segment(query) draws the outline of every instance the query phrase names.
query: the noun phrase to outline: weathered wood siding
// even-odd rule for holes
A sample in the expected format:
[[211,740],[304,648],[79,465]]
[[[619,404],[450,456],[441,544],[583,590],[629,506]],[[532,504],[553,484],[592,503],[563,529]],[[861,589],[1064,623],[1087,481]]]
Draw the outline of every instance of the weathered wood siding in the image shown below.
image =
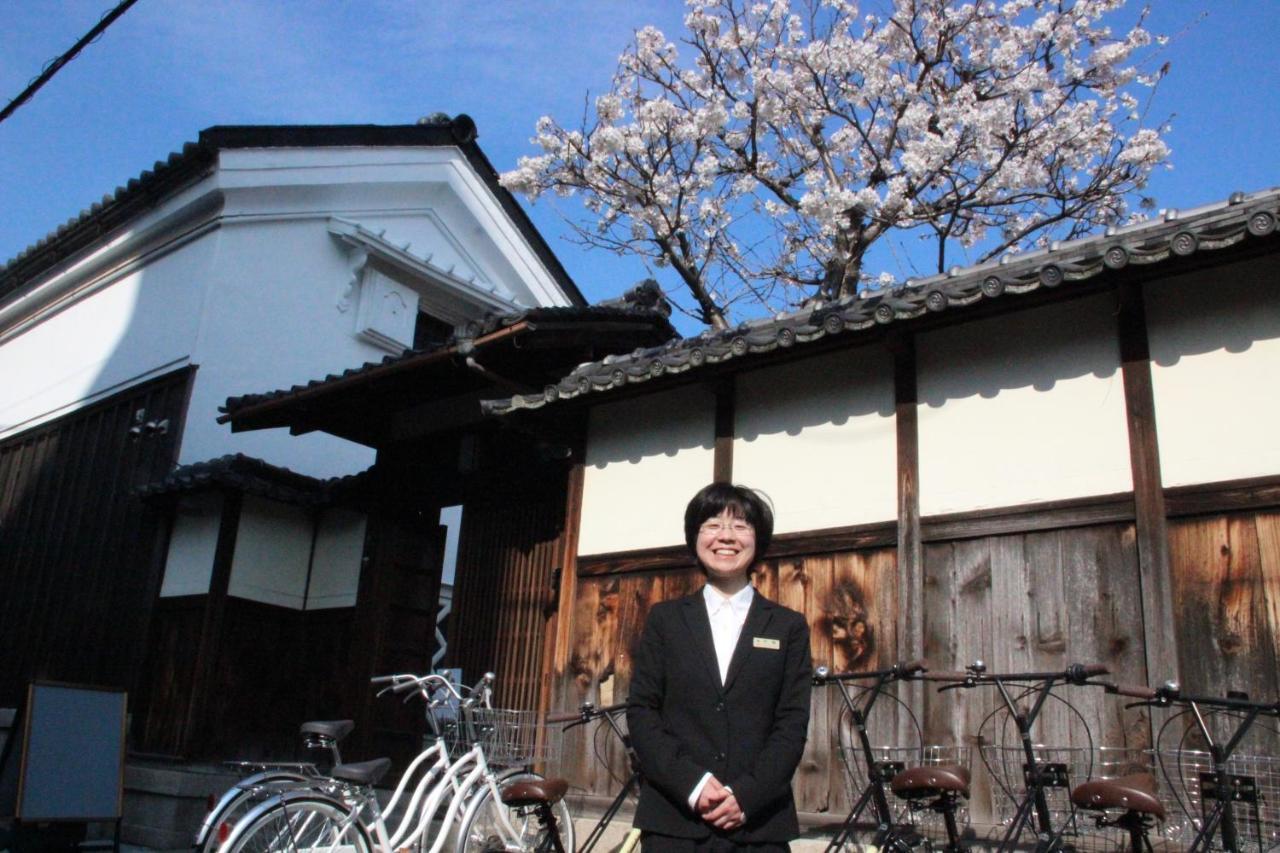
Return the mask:
[[[814,663],[840,670],[872,668],[893,663],[896,645],[896,564],[894,548],[880,548],[839,554],[789,556],[767,561],[756,576],[756,586],[765,595],[805,614],[811,623]],[[551,708],[569,710],[588,700],[601,706],[625,700],[631,680],[631,645],[638,640],[650,607],[656,602],[683,596],[702,587],[702,575],[692,566],[661,571],[582,575],[578,581],[572,652],[566,672],[556,673]],[[832,687],[814,693],[809,744],[796,777],[796,791],[804,811],[840,811],[847,808],[848,797],[836,753],[836,728],[845,707]],[[567,738],[561,771],[588,795],[613,795],[625,777],[625,762],[613,739],[603,730],[579,729]],[[888,702],[887,711],[877,722],[878,742],[893,743],[897,716]]]
[[446,666],[461,668],[468,684],[489,670],[496,674],[496,704],[506,708],[537,709],[545,675],[542,655],[548,620],[555,611],[555,573],[560,567],[564,512],[563,482],[552,482],[545,491],[503,495],[501,501],[465,503],[459,540],[453,610],[450,620]]
[[[31,679],[47,679],[135,689],[140,675],[152,609],[160,584],[165,524],[163,514],[145,505],[130,490],[164,476],[174,462],[192,372],[184,369],[121,392],[106,400],[0,442],[0,650],[0,705],[19,705]],[[168,431],[130,433],[140,410],[146,422],[168,420]]]
[[[1106,664],[1116,681],[1146,683],[1142,644],[1143,607],[1139,597],[1133,527],[1130,523],[977,538],[925,545],[925,654],[933,669],[958,670],[978,659],[985,662],[989,672],[1059,671],[1074,663]],[[976,820],[992,814],[992,789],[976,750],[980,742],[1015,745],[1013,729],[1001,729],[1003,703],[993,689],[926,691],[924,699],[926,743],[969,745],[975,774],[971,810]],[[1063,688],[1058,695],[1071,704],[1050,700],[1036,724],[1035,741],[1059,747],[1150,747],[1149,726],[1143,714],[1124,710],[1122,701],[1093,688]]]
[[[1178,520],[1170,523],[1171,556],[1173,568],[1175,611],[1179,640],[1179,661],[1184,689],[1197,693],[1222,694],[1229,690],[1242,690],[1257,698],[1276,698],[1280,690],[1280,511],[1202,516]],[[1153,682],[1163,680],[1163,675],[1153,672]]]

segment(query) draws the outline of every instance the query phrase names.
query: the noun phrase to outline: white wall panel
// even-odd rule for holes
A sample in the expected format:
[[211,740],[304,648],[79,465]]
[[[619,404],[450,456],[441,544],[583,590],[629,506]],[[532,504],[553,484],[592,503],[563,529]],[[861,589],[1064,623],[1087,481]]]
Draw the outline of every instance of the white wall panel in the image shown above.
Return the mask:
[[221,518],[222,495],[211,493],[198,493],[183,498],[177,506],[169,542],[164,576],[160,593],[161,597],[208,594]]
[[917,341],[921,512],[927,515],[1122,492],[1132,488],[1122,377],[1120,373],[1114,296],[1102,295],[940,329],[920,336]]
[[317,527],[310,581],[306,597],[306,609],[311,610],[355,606],[364,547],[366,516],[361,513],[338,509],[329,509],[321,514]]
[[67,408],[107,395],[131,383],[184,363],[193,351],[206,282],[201,275],[211,249],[207,237],[155,261],[144,269],[133,271],[81,299],[73,299],[46,320],[7,339],[0,346],[0,433],[25,428],[46,417],[63,413]]
[[308,511],[301,508],[246,495],[240,518],[228,590],[230,596],[296,609],[303,609],[313,533],[313,525]]
[[881,347],[861,347],[740,375],[737,381],[735,438],[733,453],[734,481],[764,491],[775,505],[775,533],[792,532],[892,520],[896,517],[896,440],[891,356]]
[[1280,264],[1271,258],[1150,284],[1145,291],[1162,480],[1165,487],[1280,474],[1280,284]]
[[590,413],[579,551],[582,555],[683,544],[683,511],[690,497],[713,479],[714,397],[704,386],[691,386],[595,407]]

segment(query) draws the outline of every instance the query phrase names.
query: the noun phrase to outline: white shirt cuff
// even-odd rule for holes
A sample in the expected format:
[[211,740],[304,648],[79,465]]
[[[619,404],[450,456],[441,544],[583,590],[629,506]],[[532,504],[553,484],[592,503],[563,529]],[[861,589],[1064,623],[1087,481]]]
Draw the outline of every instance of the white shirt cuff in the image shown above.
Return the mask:
[[695,786],[688,799],[688,804],[690,809],[696,811],[697,802],[703,789],[712,777],[713,773],[706,772]]

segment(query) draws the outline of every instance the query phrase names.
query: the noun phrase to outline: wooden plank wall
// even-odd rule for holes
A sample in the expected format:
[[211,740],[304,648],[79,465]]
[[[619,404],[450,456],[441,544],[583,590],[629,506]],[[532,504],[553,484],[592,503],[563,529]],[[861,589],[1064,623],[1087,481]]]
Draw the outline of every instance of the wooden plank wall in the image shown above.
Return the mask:
[[541,492],[503,495],[500,501],[465,503],[458,549],[457,568],[445,666],[462,668],[464,678],[469,684],[490,670],[496,674],[495,704],[506,708],[537,709],[545,675],[542,657],[547,623],[556,607],[555,585],[560,567],[564,512],[563,479],[557,479]]
[[[47,679],[132,689],[137,687],[153,604],[159,587],[165,526],[163,514],[143,504],[130,490],[166,475],[175,460],[192,371],[183,369],[127,390],[101,402],[3,441],[0,445],[0,645],[0,706],[22,703],[28,680]],[[167,432],[130,433],[139,410],[147,421],[169,420]]]
[[[840,670],[873,668],[893,664],[897,645],[896,549],[883,547],[835,554],[789,555],[765,562],[756,575],[756,586],[767,596],[807,615],[813,630],[813,661]],[[693,566],[664,570],[580,575],[575,603],[573,644],[566,672],[556,674],[551,708],[569,710],[588,700],[602,706],[625,700],[631,678],[631,645],[638,639],[650,607],[656,602],[682,596],[701,588],[703,578]],[[839,761],[830,760],[837,751],[837,729],[845,707],[832,687],[815,693],[809,742],[795,781],[802,809],[810,811],[847,811],[849,800]],[[583,727],[566,738],[560,771],[582,792],[594,796],[613,795],[626,773],[621,751],[605,731]],[[876,721],[876,742],[895,743],[897,716],[891,710]]]
[[[1121,683],[1160,683],[1162,675],[1147,675],[1143,649],[1145,606],[1139,592],[1136,536],[1132,520],[1052,529],[980,535],[926,543],[923,617],[925,655],[934,669],[959,669],[979,658],[993,671],[1060,670],[1073,663],[1103,663]],[[1280,696],[1280,510],[1202,515],[1171,520],[1169,549],[1173,566],[1177,644],[1186,690],[1221,695],[1230,690],[1246,690],[1256,697]],[[756,584],[767,595],[805,614],[811,624],[814,661],[840,671],[883,667],[895,662],[897,595],[895,548],[873,547],[822,554],[787,555],[765,563]],[[572,650],[566,672],[556,674],[551,708],[569,710],[587,699],[602,705],[625,700],[630,680],[630,650],[653,603],[687,594],[701,586],[701,575],[689,565],[631,572],[586,564],[578,579]],[[992,713],[1002,706],[995,692],[980,690],[939,693],[930,687],[915,709],[923,734],[900,720],[891,701],[879,706],[871,727],[875,744],[969,746],[975,781],[971,811],[974,822],[986,822],[996,810],[996,795],[978,754],[979,742],[1000,745],[1014,737]],[[1165,717],[1123,707],[1124,701],[1093,688],[1063,689],[1071,705],[1051,700],[1037,724],[1036,742],[1080,750],[1090,747],[1148,750]],[[841,816],[849,806],[839,735],[842,704],[831,687],[815,693],[809,743],[795,782],[800,810]],[[578,731],[566,739],[560,771],[588,796],[612,796],[626,772],[622,754],[604,730]],[[1277,754],[1280,736],[1264,728],[1245,747]]]

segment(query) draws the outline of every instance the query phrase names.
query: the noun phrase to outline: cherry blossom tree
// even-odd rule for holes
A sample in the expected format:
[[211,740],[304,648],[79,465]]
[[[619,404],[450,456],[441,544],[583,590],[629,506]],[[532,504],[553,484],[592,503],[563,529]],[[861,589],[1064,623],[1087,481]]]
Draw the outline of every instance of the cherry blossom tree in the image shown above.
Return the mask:
[[1151,170],[1169,156],[1161,127],[1144,127],[1142,99],[1168,68],[1144,74],[1140,68],[1153,42],[1140,11],[1117,33],[1124,0],[1013,0],[965,3],[943,0],[881,0],[864,14],[853,0],[690,0],[679,45],[651,26],[640,30],[621,58],[609,92],[597,98],[577,128],[542,117],[534,141],[541,151],[502,176],[503,185],[536,200],[544,191],[580,196],[590,216],[573,224],[582,241],[672,268],[692,297],[691,314],[721,329],[737,302],[752,301],[773,309],[848,296],[869,279],[863,267],[868,250],[894,228],[927,237],[939,273],[959,254],[974,263],[1054,239],[1069,239],[1131,215],[1126,196],[1143,187]]

